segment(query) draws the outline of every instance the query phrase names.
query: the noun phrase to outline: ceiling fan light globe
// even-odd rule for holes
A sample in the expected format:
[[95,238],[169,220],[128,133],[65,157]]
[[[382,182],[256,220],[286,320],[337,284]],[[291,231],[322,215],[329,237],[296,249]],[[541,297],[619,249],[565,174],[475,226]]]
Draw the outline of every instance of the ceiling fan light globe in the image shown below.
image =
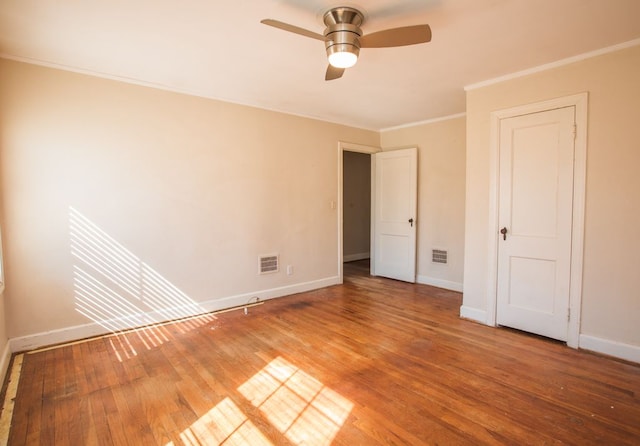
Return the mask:
[[358,57],[357,55],[351,52],[347,51],[340,51],[338,52],[333,52],[328,56],[328,60],[331,65],[337,68],[348,68],[352,67],[356,64]]

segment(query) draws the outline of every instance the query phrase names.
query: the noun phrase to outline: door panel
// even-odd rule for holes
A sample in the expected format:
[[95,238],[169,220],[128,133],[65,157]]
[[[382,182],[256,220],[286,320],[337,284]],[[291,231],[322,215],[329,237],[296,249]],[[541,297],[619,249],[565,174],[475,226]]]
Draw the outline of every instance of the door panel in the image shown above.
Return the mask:
[[571,252],[574,133],[575,107],[568,107],[505,119],[500,122],[500,164],[499,223],[507,232],[499,238],[498,254],[497,323],[561,340],[567,340]]
[[512,185],[511,203],[512,207],[511,222],[511,233],[523,236],[556,237],[557,208],[557,186],[558,171],[557,134],[558,130],[556,122],[527,128],[518,129],[513,132],[511,181]]
[[555,275],[556,267],[556,261],[516,257],[511,257],[510,262],[510,272],[511,278],[509,292],[509,305],[529,311],[534,311],[542,313],[552,314],[554,309],[554,300],[551,298],[554,294],[556,279]]
[[374,274],[409,282],[415,282],[416,242],[417,175],[417,148],[375,153],[374,158],[375,163],[374,218]]

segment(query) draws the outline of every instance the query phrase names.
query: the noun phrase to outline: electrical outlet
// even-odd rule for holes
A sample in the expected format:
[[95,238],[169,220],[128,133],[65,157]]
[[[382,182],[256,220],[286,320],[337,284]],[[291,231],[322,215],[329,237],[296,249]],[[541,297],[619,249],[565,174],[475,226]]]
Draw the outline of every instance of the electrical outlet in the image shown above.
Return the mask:
[[287,275],[292,275],[293,273],[293,266],[291,265],[287,265],[286,271]]

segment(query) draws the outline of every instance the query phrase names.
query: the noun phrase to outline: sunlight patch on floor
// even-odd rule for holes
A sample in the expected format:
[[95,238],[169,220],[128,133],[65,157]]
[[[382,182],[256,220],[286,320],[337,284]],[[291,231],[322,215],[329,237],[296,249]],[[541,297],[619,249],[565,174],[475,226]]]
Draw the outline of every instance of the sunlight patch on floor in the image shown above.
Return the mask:
[[294,444],[317,445],[330,445],[349,415],[353,407],[352,403],[314,378],[281,357],[277,357],[258,373],[238,388],[239,392],[261,411],[270,422]]
[[[281,357],[277,357],[237,389],[251,404],[257,408],[271,424],[294,445],[329,446],[347,419],[353,407],[352,403],[311,376]],[[228,396],[180,434],[180,440],[185,446],[208,445],[273,445],[270,441],[237,405]],[[164,446],[177,446],[173,441]]]
[[[228,396],[179,435],[183,445],[191,446],[212,445],[245,445],[266,446],[272,444],[235,404]],[[175,446],[172,441],[165,446]]]

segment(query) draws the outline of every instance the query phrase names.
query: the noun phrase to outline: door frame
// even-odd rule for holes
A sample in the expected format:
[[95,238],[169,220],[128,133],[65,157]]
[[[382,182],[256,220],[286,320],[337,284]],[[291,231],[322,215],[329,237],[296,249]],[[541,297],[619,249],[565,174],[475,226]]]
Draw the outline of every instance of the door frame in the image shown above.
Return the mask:
[[487,261],[488,269],[487,298],[487,325],[496,326],[497,320],[498,248],[499,238],[498,230],[499,220],[499,160],[500,138],[500,120],[565,107],[575,107],[575,124],[573,197],[572,216],[572,236],[570,269],[569,304],[569,319],[567,339],[567,346],[574,348],[579,348],[579,341],[581,316],[584,237],[584,231],[586,188],[587,128],[588,92],[578,94],[491,112],[490,158],[490,183],[488,233],[489,252]]
[[[338,283],[343,284],[343,221],[343,194],[344,181],[343,151],[363,153],[371,155],[383,151],[380,147],[371,146],[340,141],[338,143],[338,174],[337,221],[338,243]],[[370,255],[373,259],[375,255],[375,244],[373,239],[374,229],[374,222],[373,215],[375,198],[372,192],[371,197],[371,229],[370,235],[371,239],[370,246]],[[375,157],[371,156],[371,191],[374,191],[375,179],[373,174],[375,171]],[[371,269],[371,273],[375,276],[375,272],[372,264]]]

